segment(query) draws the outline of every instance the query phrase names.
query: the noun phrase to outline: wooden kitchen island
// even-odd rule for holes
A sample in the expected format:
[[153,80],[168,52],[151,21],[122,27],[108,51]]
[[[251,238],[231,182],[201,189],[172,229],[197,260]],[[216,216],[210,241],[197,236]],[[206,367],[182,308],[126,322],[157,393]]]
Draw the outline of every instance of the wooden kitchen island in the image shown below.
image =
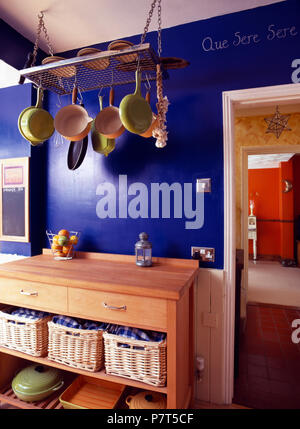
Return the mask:
[[[135,265],[135,256],[78,252],[73,260],[63,261],[55,261],[49,249],[44,249],[43,254],[0,265],[0,303],[42,310],[55,314],[61,314],[144,329],[165,332],[167,336],[167,383],[165,387],[158,387],[130,379],[106,374],[104,369],[97,372],[90,372],[60,364],[45,357],[36,357],[4,347],[0,347],[0,401],[11,403],[23,408],[30,408],[27,403],[12,398],[11,391],[7,390],[16,371],[24,361],[37,362],[73,373],[82,374],[146,390],[158,391],[167,395],[167,406],[170,409],[191,407],[193,397],[194,369],[194,348],[193,343],[194,335],[193,292],[199,261],[167,258],[153,258],[153,266],[144,268]],[[60,408],[57,397],[52,403],[51,408]]]

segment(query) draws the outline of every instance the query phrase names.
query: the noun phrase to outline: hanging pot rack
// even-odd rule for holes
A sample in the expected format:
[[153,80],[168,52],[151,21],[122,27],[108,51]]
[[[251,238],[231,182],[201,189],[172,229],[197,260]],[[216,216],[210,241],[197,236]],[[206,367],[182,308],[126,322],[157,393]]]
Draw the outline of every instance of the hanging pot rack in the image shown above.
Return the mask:
[[[148,42],[121,50],[107,51],[102,51],[95,54],[61,60],[44,65],[27,68],[20,71],[20,75],[45,90],[49,90],[60,95],[64,95],[72,93],[74,84],[83,92],[116,85],[130,84],[135,82],[135,73],[137,66],[137,61],[131,62],[126,62],[126,57],[131,59],[133,54],[136,54],[139,59],[139,65],[141,72],[141,81],[156,80],[156,65],[160,63],[160,59],[152,48]],[[88,66],[89,63],[94,63],[96,59],[106,61],[108,65],[105,69],[97,70]],[[163,70],[163,79],[169,78],[166,70]]]
[[[135,82],[135,72],[138,68],[141,74],[141,81],[148,81],[156,79],[157,64],[161,63],[160,58],[162,49],[161,44],[161,0],[153,0],[148,15],[140,43],[120,50],[109,50],[102,52],[101,51],[91,54],[68,59],[61,59],[55,62],[51,61],[40,66],[35,66],[40,36],[43,30],[50,55],[55,59],[54,52],[44,21],[44,13],[42,10],[38,16],[38,21],[37,34],[33,52],[25,67],[31,66],[20,71],[20,82],[24,82],[25,78],[32,82],[37,86],[61,95],[71,94],[75,84],[82,92],[110,86],[127,84]],[[145,42],[145,38],[149,28],[153,13],[158,2],[158,56],[149,44]],[[169,76],[161,64],[164,80]]]

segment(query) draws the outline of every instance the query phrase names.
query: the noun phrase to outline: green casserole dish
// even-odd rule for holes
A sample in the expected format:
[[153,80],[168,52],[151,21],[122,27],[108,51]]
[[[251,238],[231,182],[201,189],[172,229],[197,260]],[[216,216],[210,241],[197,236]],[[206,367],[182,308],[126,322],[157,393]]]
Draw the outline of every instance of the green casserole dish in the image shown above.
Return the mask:
[[27,402],[39,401],[49,396],[54,392],[60,389],[63,385],[64,381],[59,370],[49,367],[35,364],[21,370],[14,378],[12,382],[12,388],[16,396],[20,399]]

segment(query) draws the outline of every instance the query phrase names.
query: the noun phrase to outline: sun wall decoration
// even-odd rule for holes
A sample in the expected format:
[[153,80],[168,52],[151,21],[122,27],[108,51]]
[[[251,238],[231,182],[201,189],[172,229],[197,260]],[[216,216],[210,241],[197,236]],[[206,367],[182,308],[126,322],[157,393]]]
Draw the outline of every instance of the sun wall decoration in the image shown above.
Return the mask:
[[282,115],[279,111],[278,106],[276,106],[276,110],[274,115],[273,116],[268,118],[264,118],[268,125],[268,127],[266,131],[266,133],[274,133],[278,139],[283,131],[291,131],[291,127],[290,129],[287,125],[287,123],[290,117],[290,115]]

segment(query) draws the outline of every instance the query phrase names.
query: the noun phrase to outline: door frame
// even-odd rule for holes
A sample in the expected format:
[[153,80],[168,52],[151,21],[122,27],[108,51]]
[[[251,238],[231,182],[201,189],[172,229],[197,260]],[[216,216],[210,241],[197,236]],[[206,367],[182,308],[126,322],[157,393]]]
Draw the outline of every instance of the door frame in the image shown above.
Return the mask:
[[[235,118],[235,111],[239,108],[258,108],[268,106],[300,104],[300,84],[287,84],[283,85],[247,89],[241,90],[227,91],[222,93],[223,109],[223,149],[224,171],[224,270],[225,274],[224,295],[224,321],[223,328],[224,348],[223,353],[224,357],[223,394],[225,404],[231,404],[234,391],[234,343],[235,309],[235,278],[236,256],[236,205],[235,172],[235,140],[234,136]],[[273,146],[263,146],[276,152],[280,148]],[[242,212],[242,223],[244,217]]]

